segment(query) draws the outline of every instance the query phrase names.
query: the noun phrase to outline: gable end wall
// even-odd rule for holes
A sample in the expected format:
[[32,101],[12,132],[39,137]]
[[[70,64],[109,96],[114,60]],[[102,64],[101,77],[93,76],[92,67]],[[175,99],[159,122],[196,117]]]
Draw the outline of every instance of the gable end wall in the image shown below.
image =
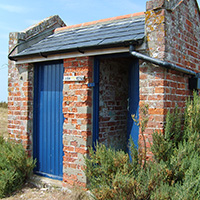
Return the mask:
[[[180,0],[169,0],[171,1],[163,0],[152,0],[147,2],[146,15],[146,38],[147,48],[145,54],[149,55],[149,56],[175,64],[184,68],[190,69],[196,72],[200,72],[200,39],[200,31],[199,24],[200,20],[199,11],[195,0],[182,1],[179,5]],[[150,146],[149,142],[152,142],[152,133],[156,130],[164,131],[165,118],[168,111],[175,108],[177,106],[183,110],[187,98],[192,95],[192,91],[188,89],[188,81],[190,76],[173,70],[166,70],[166,69],[147,62],[141,61],[140,64],[140,105],[147,104],[149,105],[149,120],[144,134],[148,149]],[[141,134],[140,136],[141,146],[144,145]],[[150,150],[148,150],[147,157],[151,156]]]

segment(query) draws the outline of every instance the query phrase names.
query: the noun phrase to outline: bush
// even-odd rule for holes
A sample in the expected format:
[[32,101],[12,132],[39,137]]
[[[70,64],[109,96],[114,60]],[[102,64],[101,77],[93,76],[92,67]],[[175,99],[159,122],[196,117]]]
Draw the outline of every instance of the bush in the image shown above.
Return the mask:
[[87,164],[86,175],[90,181],[90,188],[96,195],[98,199],[112,199],[115,195],[115,194],[119,195],[116,192],[116,190],[119,186],[124,184],[124,181],[129,180],[129,176],[131,175],[133,171],[130,163],[128,154],[122,151],[116,151],[110,148],[108,149],[103,145],[99,145],[97,144],[96,148],[96,152],[94,152],[91,148],[90,151],[90,159],[86,159],[86,166]]
[[8,103],[4,102],[0,102],[0,107],[5,108],[9,107],[8,106]]
[[2,136],[1,138],[0,136],[0,198],[2,198],[18,189],[30,176],[35,165],[35,161],[33,161],[33,159],[28,157],[22,145],[21,144],[17,144],[11,141],[5,141]]
[[157,132],[153,133],[153,142],[151,149],[154,155],[152,161],[145,162],[141,162],[141,155],[139,154],[134,146],[133,142],[130,142],[130,147],[132,159],[130,160],[128,154],[122,151],[116,151],[110,148],[106,149],[105,145],[98,144],[95,152],[90,148],[90,158],[86,158],[86,168],[85,172],[90,183],[89,187],[97,199],[127,199],[136,200],[149,199],[158,200],[171,199],[175,200],[181,199],[185,200],[190,199],[200,199],[200,97],[194,92],[194,98],[187,101],[184,116],[176,109],[172,112],[167,114],[166,123],[164,134]]

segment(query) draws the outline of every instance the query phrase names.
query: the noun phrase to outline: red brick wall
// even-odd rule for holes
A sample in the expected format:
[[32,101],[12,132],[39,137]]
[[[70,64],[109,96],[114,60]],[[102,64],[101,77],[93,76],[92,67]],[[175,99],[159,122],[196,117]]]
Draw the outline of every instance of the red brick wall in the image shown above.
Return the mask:
[[116,149],[121,149],[126,150],[127,146],[127,120],[128,112],[127,114],[128,98],[128,74],[129,70],[130,60],[121,58],[114,58],[110,59],[100,59],[100,70],[99,93],[99,142],[105,144],[106,146],[110,146]]
[[[167,61],[188,69],[198,72],[200,71],[199,67],[200,59],[199,52],[200,54],[200,44],[199,39],[200,35],[199,20],[199,12],[195,1],[193,0],[184,1],[175,8],[175,6],[181,1],[171,0],[173,1],[161,0],[162,1],[155,0],[147,1],[146,22],[147,45],[146,54],[158,59]],[[166,70],[165,68],[154,65],[147,62],[141,62],[140,67],[140,104],[149,104],[149,115],[150,119],[146,129],[145,134],[147,145],[149,148],[149,142],[152,142],[152,134],[154,130],[164,130],[164,122],[167,111],[176,107],[183,109],[185,105],[185,101],[188,96],[192,95],[192,91],[188,89],[188,81],[190,76],[184,74],[173,70]],[[149,151],[149,157],[151,154]]]
[[[169,61],[184,68],[190,69],[197,72],[200,72],[200,28],[199,24],[200,20],[200,14],[195,0],[187,0],[189,1],[184,1],[180,4],[171,12],[166,12],[165,19],[166,29],[165,60]],[[188,89],[188,76],[180,75],[180,73],[174,73],[172,70],[171,73],[167,73],[166,78],[166,85],[171,91],[166,97],[168,101],[172,101],[172,107],[175,107],[175,101],[179,108],[183,108],[185,104],[185,99],[189,96],[187,95],[192,95],[192,91]],[[167,6],[173,8],[178,2],[174,0]]]
[[64,143],[63,172],[64,174],[63,179],[64,183],[74,184],[82,186],[86,186],[86,179],[85,175],[83,171],[84,167],[84,160],[83,156],[86,156],[88,152],[88,147],[92,145],[92,88],[87,86],[89,82],[90,84],[93,80],[93,58],[89,57],[84,57],[80,58],[64,59],[64,76],[73,76],[73,72],[75,76],[83,75],[86,79],[84,81],[76,82],[71,82],[65,81],[63,88],[63,111],[65,120],[63,127],[63,145]]
[[[11,139],[14,139],[22,143],[26,150],[31,154],[32,150],[31,144],[32,132],[33,109],[33,66],[31,65],[18,65],[15,67],[10,63],[9,66],[9,70],[12,71],[9,75],[9,85],[8,92],[9,90],[8,101],[8,130]],[[15,68],[16,69],[14,71],[13,68]]]
[[[200,28],[199,24],[200,18],[199,11],[195,0],[182,1],[182,2],[174,0],[170,1],[164,0],[161,1],[153,0],[148,2],[147,1],[146,21],[147,43],[147,52],[150,56],[173,63],[184,68],[190,69],[197,72],[200,72],[200,39]],[[163,92],[164,96],[164,108],[173,108],[177,105],[179,108],[184,107],[184,103],[187,96],[193,94],[188,88],[188,80],[189,76],[172,70],[165,70],[162,79],[164,80],[163,84],[164,88]],[[161,85],[158,87],[162,87]]]
[[[184,1],[171,12],[166,12],[165,19],[166,29],[165,27],[166,33],[166,54],[165,56],[166,60],[173,62],[173,63],[181,66],[195,71],[200,70],[200,62],[199,64],[200,56],[200,25],[199,27],[200,19],[200,13],[196,4],[196,0],[188,0]],[[172,7],[179,2],[174,0],[167,6]]]
[[[8,131],[10,135],[10,138],[22,143],[31,156],[32,152],[32,144],[33,122],[33,95],[34,73],[34,69],[33,64],[28,64],[18,65],[13,61],[9,60],[8,63]],[[13,32],[9,34],[9,53],[10,51],[12,56],[19,52],[28,47],[28,46],[37,42],[44,37],[48,35],[52,34],[52,28],[56,28],[58,27],[65,26],[64,22],[57,16],[52,16],[33,26],[29,28],[22,32]],[[20,42],[22,41],[28,42],[25,44]],[[45,30],[45,35],[40,33],[43,33]]]
[[[140,81],[139,79],[140,91],[140,111],[139,117],[140,115],[140,120],[143,120],[141,112],[141,107],[145,105],[149,105],[148,115],[149,113],[149,121],[145,130],[144,135],[147,148],[149,148],[152,141],[152,133],[155,131],[159,131],[159,130],[163,131],[164,122],[164,118],[166,113],[165,102],[165,89],[166,91],[165,84],[165,71],[163,68],[153,65],[152,64],[140,61],[140,69],[139,73]],[[144,146],[143,138],[140,131],[139,137],[139,141],[140,147],[142,150]],[[151,156],[151,152],[149,150],[147,156]]]
[[[20,65],[15,65],[14,61],[9,61],[8,64],[8,131],[10,138],[22,143],[24,147],[31,156],[32,152],[32,135],[33,127],[32,129],[33,117],[33,65],[26,64]],[[19,38],[19,33],[10,33],[9,48],[10,51],[16,44]]]

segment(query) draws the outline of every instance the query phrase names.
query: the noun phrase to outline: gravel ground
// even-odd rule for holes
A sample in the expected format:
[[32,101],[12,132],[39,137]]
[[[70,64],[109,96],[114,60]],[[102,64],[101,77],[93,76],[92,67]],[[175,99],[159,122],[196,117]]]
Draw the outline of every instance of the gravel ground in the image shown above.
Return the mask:
[[26,183],[22,189],[14,193],[10,196],[2,199],[5,200],[36,200],[40,199],[45,200],[88,200],[92,198],[89,198],[87,193],[79,188],[74,188],[70,190],[65,191],[59,188],[53,188],[55,187],[47,188],[40,188],[30,183]]

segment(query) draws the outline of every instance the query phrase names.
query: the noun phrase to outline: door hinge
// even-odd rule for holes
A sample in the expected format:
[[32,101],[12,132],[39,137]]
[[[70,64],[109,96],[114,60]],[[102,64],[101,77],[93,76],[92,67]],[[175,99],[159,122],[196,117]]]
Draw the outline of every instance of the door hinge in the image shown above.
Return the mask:
[[88,83],[88,87],[95,87],[95,83]]

